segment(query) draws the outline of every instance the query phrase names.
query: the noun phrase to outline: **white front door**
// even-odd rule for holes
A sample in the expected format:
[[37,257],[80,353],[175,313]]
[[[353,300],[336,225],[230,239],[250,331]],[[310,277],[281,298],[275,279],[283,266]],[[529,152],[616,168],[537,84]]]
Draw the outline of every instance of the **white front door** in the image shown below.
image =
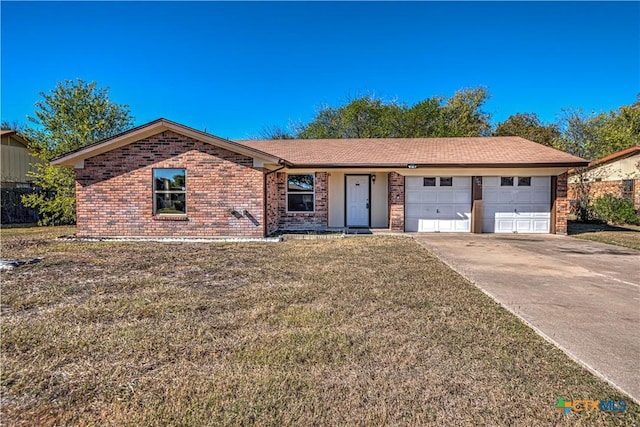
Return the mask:
[[513,177],[483,177],[483,232],[496,233],[550,233],[550,177]]
[[409,232],[470,232],[471,199],[471,177],[405,177],[405,230]]
[[369,227],[369,217],[370,203],[369,198],[370,194],[369,187],[369,175],[346,175],[346,227]]

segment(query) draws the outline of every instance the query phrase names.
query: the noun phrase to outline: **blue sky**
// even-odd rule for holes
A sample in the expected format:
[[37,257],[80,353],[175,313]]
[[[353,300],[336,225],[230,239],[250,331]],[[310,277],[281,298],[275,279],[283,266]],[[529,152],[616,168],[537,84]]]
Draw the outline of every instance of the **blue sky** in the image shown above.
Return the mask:
[[112,101],[129,105],[138,125],[162,116],[223,137],[244,138],[255,136],[266,126],[310,121],[320,105],[340,105],[349,97],[370,94],[411,104],[434,95],[451,96],[457,89],[485,85],[493,96],[485,108],[497,123],[518,112],[536,112],[543,121],[554,121],[563,107],[579,107],[588,112],[607,111],[633,102],[640,89],[640,2],[406,2],[279,2],[1,2],[1,115],[3,120],[26,122],[26,115],[32,115],[41,91],[49,92],[59,80],[80,78],[109,87]]

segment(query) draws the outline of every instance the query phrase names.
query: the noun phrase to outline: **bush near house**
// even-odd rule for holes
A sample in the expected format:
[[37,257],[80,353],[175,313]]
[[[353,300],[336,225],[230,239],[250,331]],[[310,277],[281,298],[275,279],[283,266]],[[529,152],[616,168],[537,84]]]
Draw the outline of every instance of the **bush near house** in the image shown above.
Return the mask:
[[640,225],[640,218],[639,214],[634,208],[633,202],[625,198],[619,197],[609,194],[605,194],[604,196],[594,200],[590,207],[592,214],[597,218],[601,220],[615,224],[627,224]]

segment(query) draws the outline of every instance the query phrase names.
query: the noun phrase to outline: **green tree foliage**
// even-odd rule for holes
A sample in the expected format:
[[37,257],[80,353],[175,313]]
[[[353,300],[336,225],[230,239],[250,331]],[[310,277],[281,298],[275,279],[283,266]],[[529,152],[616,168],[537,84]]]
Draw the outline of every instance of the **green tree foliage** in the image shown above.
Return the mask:
[[518,113],[512,115],[503,122],[498,124],[494,132],[495,136],[518,136],[545,145],[555,147],[560,139],[561,135],[558,124],[550,124],[546,125],[541,122],[536,113]]
[[559,148],[587,159],[593,160],[632,146],[640,144],[640,93],[632,105],[620,107],[607,113],[593,114],[588,115],[579,109],[572,109],[564,110],[559,122],[559,127],[562,133],[558,146]]
[[461,137],[486,136],[491,133],[490,115],[486,112],[482,111],[482,107],[489,97],[487,89],[479,87],[479,88],[459,90],[446,103],[443,107],[444,131],[442,136]]
[[467,136],[478,136],[487,135],[491,132],[490,115],[481,109],[488,98],[488,92],[483,88],[462,89],[448,99],[437,97],[428,98],[410,106],[393,101],[387,102],[372,96],[364,96],[351,100],[345,105],[336,108],[328,106],[320,108],[314,119],[305,125],[300,126],[295,133],[295,137],[303,139],[348,138],[423,137]]
[[640,144],[640,94],[638,94],[635,103],[629,106],[621,106],[619,109],[597,115],[592,121],[592,125],[595,129],[595,142],[591,153],[593,158],[599,158],[628,147]]
[[378,138],[399,136],[400,128],[399,118],[404,108],[395,102],[386,103],[369,95],[351,100],[347,105],[336,108],[326,106],[320,109],[314,120],[306,125],[298,132],[297,137],[302,139],[321,138]]
[[30,148],[33,154],[44,161],[36,165],[36,171],[31,174],[35,184],[41,191],[23,197],[23,205],[39,209],[42,225],[66,224],[75,222],[75,170],[51,166],[49,162],[54,158],[71,151],[76,150],[98,140],[113,136],[132,127],[133,119],[127,105],[119,105],[111,102],[108,96],[108,88],[100,89],[95,82],[85,82],[79,79],[59,82],[50,93],[41,92],[42,100],[36,103],[35,117],[27,117],[32,126],[25,129],[25,136],[31,141]]

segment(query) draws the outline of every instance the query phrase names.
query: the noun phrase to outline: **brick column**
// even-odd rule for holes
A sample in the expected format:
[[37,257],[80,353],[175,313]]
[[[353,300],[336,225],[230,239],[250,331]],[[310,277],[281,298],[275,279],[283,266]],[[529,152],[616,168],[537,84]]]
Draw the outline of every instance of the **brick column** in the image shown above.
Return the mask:
[[278,230],[279,212],[280,196],[279,198],[278,187],[277,172],[267,175],[265,179],[266,181],[265,185],[266,189],[265,194],[266,202],[265,200],[266,208],[265,221],[266,235],[270,235]]
[[555,234],[567,235],[567,215],[569,211],[569,202],[567,198],[567,182],[568,174],[564,173],[557,176],[556,179],[554,207],[555,211]]
[[390,230],[399,231],[404,231],[405,223],[404,207],[405,199],[405,177],[395,172],[391,172],[389,175],[389,226]]

